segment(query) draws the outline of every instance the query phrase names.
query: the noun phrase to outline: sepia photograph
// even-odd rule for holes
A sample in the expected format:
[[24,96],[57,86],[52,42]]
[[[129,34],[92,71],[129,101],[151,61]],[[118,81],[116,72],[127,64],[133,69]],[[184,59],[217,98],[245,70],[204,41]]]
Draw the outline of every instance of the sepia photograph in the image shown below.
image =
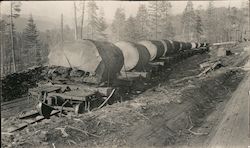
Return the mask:
[[250,0],[191,0],[139,1],[99,0],[61,1],[5,1],[0,1],[0,89],[1,111],[1,147],[6,148],[116,148],[124,147],[131,148],[250,148]]

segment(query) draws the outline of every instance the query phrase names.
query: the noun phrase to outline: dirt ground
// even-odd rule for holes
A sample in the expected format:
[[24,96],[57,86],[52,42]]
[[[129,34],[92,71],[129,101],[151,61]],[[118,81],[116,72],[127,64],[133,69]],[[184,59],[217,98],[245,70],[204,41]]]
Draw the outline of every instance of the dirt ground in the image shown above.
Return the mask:
[[[76,116],[77,115],[69,114],[62,117],[56,116],[41,121],[35,124],[30,125],[22,130],[16,132],[12,135],[2,133],[2,139],[1,146],[4,147],[91,147],[191,147],[201,147],[205,141],[213,136],[215,127],[219,126],[221,119],[223,110],[234,92],[245,76],[246,72],[239,67],[243,66],[248,58],[247,52],[243,50],[246,44],[240,44],[232,49],[233,55],[223,57],[219,58],[224,66],[218,69],[200,77],[196,76],[204,70],[198,65],[207,61],[217,59],[215,49],[207,53],[196,55],[163,69],[157,77],[153,77],[150,81],[144,83],[145,88],[150,88],[139,94],[134,95],[129,99],[124,99],[125,101],[106,106],[101,109]],[[1,118],[1,128],[2,132],[7,132],[8,128],[17,123],[22,121],[15,116]]]

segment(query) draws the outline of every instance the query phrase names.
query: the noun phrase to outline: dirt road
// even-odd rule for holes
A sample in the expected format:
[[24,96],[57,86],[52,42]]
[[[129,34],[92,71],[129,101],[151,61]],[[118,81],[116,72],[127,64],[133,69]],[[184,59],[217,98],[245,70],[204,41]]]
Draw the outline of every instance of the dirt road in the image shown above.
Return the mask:
[[250,99],[249,93],[250,89],[250,72],[248,72],[245,78],[237,89],[234,93],[231,99],[228,103],[224,111],[224,115],[219,125],[215,131],[216,131],[213,137],[209,143],[209,147],[223,147],[227,148],[232,147],[240,147],[245,148],[250,145],[249,130],[249,109],[248,111]]

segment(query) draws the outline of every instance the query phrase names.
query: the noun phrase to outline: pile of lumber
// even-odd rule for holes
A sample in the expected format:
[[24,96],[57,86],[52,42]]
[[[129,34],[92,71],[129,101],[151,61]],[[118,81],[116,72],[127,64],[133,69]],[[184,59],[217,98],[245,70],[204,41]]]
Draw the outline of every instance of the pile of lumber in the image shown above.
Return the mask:
[[23,95],[27,94],[29,88],[35,87],[36,86],[36,82],[43,79],[43,75],[41,75],[44,69],[44,67],[36,67],[31,69],[30,69],[17,73],[15,73],[8,75],[2,79],[2,88],[1,101],[6,102],[4,101],[9,101],[23,96]]

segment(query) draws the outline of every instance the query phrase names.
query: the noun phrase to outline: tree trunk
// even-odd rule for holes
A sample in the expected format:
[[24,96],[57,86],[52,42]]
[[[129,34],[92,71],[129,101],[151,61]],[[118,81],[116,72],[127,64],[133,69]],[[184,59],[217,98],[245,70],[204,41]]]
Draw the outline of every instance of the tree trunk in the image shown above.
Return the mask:
[[75,28],[75,40],[79,39],[78,38],[78,33],[77,22],[76,9],[76,5],[74,1],[74,14]]
[[[1,31],[1,48],[0,46],[1,50],[1,61],[0,59],[1,65],[1,70],[0,68],[1,71],[0,76],[2,77],[4,74],[4,58],[3,53],[4,55],[3,50],[3,33],[4,33],[2,29]],[[1,8],[2,4],[3,3],[0,3],[0,16],[2,20]]]
[[249,9],[248,16],[249,17],[248,24],[248,38],[250,41],[250,0],[249,1],[248,6],[249,4],[249,8],[248,11]]
[[158,37],[157,38],[157,33],[158,29],[157,31],[158,27],[158,4],[156,0],[156,25],[155,23],[156,27],[156,31],[155,34],[156,32],[155,37],[156,41]]
[[83,39],[83,24],[84,20],[85,6],[85,0],[83,0],[82,8],[82,12],[81,23],[80,38]]
[[14,44],[13,29],[13,16],[12,12],[13,14],[12,7],[12,1],[11,4],[10,2],[11,6],[10,9],[11,7],[10,14],[11,12],[10,17],[10,30],[11,44],[12,56],[13,68],[13,72],[16,72],[16,63],[15,59]]
[[63,44],[64,40],[63,27],[63,14],[61,14],[61,41]]

